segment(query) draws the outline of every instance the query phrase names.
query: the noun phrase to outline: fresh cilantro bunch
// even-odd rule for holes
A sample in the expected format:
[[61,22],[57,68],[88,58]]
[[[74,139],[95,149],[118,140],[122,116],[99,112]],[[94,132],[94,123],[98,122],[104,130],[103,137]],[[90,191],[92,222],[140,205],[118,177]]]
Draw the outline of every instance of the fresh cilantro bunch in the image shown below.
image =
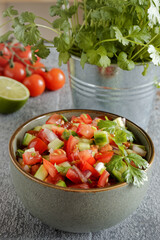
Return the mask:
[[[37,16],[30,12],[24,12],[20,14],[13,7],[9,7],[2,15],[9,18],[8,22],[12,22],[12,29],[0,37],[0,42],[5,42],[12,34],[19,41],[26,45],[31,45],[34,59],[36,59],[35,54],[42,58],[46,58],[49,54],[49,47],[54,46],[59,53],[59,64],[66,63],[72,55],[78,56],[81,60],[81,62],[83,68],[86,62],[102,67],[106,67],[113,63],[118,64],[119,67],[125,70],[132,70],[137,62],[147,63],[151,61],[156,65],[160,64],[160,0],[84,0],[80,3],[78,0],[74,0],[74,4],[70,5],[68,0],[57,0],[56,5],[50,7],[50,17],[57,17],[52,23],[41,16]],[[53,40],[49,40],[42,37],[40,30],[41,28],[45,28],[56,33],[57,35]],[[80,24],[79,15],[79,8],[83,13],[83,22]],[[39,18],[44,21],[44,25],[37,23]],[[51,44],[51,46],[46,46],[45,42]]]
[[125,181],[128,183],[132,183],[136,186],[139,187],[145,183],[143,182],[148,180],[147,179],[146,171],[143,171],[148,168],[149,164],[146,160],[139,155],[133,152],[133,151],[129,152],[128,153],[124,143],[128,141],[131,143],[133,142],[134,138],[133,134],[124,127],[120,127],[116,122],[108,120],[100,120],[98,123],[99,130],[100,129],[109,133],[111,138],[112,138],[118,147],[120,151],[119,155],[114,155],[109,163],[105,164],[108,171],[112,174],[113,170],[116,171],[120,171],[120,173],[123,169],[122,176],[119,180],[120,181]]

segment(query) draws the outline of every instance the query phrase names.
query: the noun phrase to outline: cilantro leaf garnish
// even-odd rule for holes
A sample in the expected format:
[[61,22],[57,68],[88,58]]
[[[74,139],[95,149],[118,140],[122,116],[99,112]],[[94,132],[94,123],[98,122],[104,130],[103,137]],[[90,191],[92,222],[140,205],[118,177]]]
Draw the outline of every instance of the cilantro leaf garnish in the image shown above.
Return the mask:
[[100,120],[97,125],[99,129],[109,132],[111,134],[113,134],[115,131],[115,129],[117,125],[115,122],[108,120]]
[[127,161],[131,162],[132,160],[138,168],[143,169],[141,168],[146,169],[147,169],[149,165],[149,163],[139,155],[135,153],[131,153],[127,156],[126,157]]
[[148,180],[147,175],[145,171],[134,167],[129,164],[127,169],[123,174],[123,176],[128,184],[131,183],[132,183],[136,186],[139,187],[145,183],[143,182]]

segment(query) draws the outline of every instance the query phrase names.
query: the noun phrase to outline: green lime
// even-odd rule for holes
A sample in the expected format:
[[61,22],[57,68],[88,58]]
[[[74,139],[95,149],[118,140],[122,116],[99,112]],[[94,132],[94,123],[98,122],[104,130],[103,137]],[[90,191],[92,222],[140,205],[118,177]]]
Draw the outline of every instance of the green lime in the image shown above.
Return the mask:
[[0,113],[11,113],[16,111],[22,107],[25,104],[29,97],[29,90],[21,83],[17,81],[10,78],[5,77],[1,76],[3,77],[0,77]]

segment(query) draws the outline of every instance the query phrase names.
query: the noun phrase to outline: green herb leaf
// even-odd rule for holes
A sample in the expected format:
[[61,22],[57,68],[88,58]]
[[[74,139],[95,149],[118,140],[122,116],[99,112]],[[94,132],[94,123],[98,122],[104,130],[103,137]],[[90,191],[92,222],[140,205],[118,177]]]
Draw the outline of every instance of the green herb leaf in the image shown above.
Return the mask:
[[39,56],[41,58],[45,58],[49,55],[50,51],[47,47],[48,46],[44,45],[44,41],[42,40],[38,41],[32,48],[31,46],[33,60],[35,61],[36,60],[36,56]]
[[115,29],[115,35],[117,40],[118,38],[119,42],[121,42],[124,46],[129,44],[129,41],[124,37],[123,36],[121,32],[118,28],[119,27],[113,27],[114,31]]
[[129,162],[133,161],[138,168],[143,169],[141,168],[146,169],[149,167],[149,163],[139,155],[135,153],[132,153],[130,154],[126,157],[125,158],[129,160]]
[[97,125],[99,129],[109,132],[111,134],[113,134],[115,131],[116,126],[117,126],[116,122],[115,122],[108,120],[100,120]]
[[105,67],[110,66],[111,62],[111,61],[107,55],[106,49],[102,46],[101,46],[96,50],[98,54],[100,57],[99,62],[101,67]]
[[105,164],[105,165],[107,169],[108,172],[109,170],[110,174],[114,168],[117,170],[121,168],[122,166],[123,157],[118,155],[114,155],[110,161],[108,162],[110,163]]
[[59,55],[59,66],[63,65],[62,64],[62,61],[65,65],[67,63],[70,57],[70,54],[66,51],[64,52],[60,52]]
[[[85,31],[83,32],[81,31],[77,33],[76,38],[75,38],[77,43],[79,47],[80,48],[84,50],[85,51],[89,50],[90,49],[94,46],[94,37],[92,33],[86,32]],[[95,51],[94,49],[91,50]]]
[[9,31],[7,32],[1,36],[0,37],[0,43],[6,42],[7,41],[9,37],[14,31]]
[[26,11],[26,12],[21,13],[20,18],[19,16],[19,21],[21,24],[28,23],[26,22],[30,23],[34,23],[35,19],[35,15],[33,13],[29,12]]
[[128,169],[123,173],[123,176],[128,184],[131,183],[133,183],[135,186],[139,187],[145,183],[143,182],[148,180],[146,172],[143,170],[141,170],[130,165],[128,165]]
[[127,136],[126,132],[121,129],[117,129],[115,132],[115,135],[114,140],[117,145],[121,145],[122,143],[127,142]]
[[121,52],[118,57],[117,59],[118,61],[118,66],[124,70],[130,70],[134,69],[135,65],[133,61],[132,60],[128,60],[127,58],[127,54],[125,52]]
[[18,11],[14,9],[13,10],[14,6],[11,6],[7,8],[3,13],[3,17],[11,17],[17,15],[18,15]]
[[80,63],[82,67],[83,69],[85,65],[85,64],[87,61],[87,56],[83,51],[81,55],[81,59]]

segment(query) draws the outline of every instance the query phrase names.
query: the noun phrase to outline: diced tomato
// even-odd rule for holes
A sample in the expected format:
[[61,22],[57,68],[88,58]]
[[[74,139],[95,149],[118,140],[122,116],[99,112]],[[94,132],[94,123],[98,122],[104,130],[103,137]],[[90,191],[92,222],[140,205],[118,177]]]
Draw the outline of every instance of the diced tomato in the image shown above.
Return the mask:
[[97,118],[94,118],[91,125],[95,127],[97,127],[98,122],[102,119],[95,117]]
[[72,116],[71,121],[73,123],[83,123],[83,121],[80,117]]
[[81,180],[79,176],[75,170],[71,168],[69,168],[67,172],[66,177],[73,182],[77,184],[82,182],[81,181]]
[[74,137],[71,135],[70,136],[67,142],[66,149],[67,156],[70,161],[72,161],[72,160],[70,156],[73,151],[74,153],[74,151],[76,148],[77,142],[78,144],[78,139]]
[[77,184],[71,185],[68,187],[74,188],[87,189],[91,188],[90,187],[88,183],[80,183],[82,184]]
[[109,144],[108,144],[104,145],[104,146],[100,148],[99,152],[102,153],[103,153],[107,151],[112,151],[112,146]]
[[43,164],[45,168],[49,174],[52,178],[56,178],[55,177],[58,173],[57,169],[55,167],[52,163],[47,160],[43,158]]
[[44,132],[44,129],[41,129],[37,135],[38,139],[39,137],[47,146],[49,143],[49,142],[46,138],[46,136]]
[[57,125],[61,124],[60,125],[64,123],[64,121],[61,115],[55,113],[55,114],[52,115],[46,122],[46,124],[59,124]]
[[91,144],[90,149],[92,152],[92,153],[96,154],[98,152],[99,146],[97,145],[92,145]]
[[61,136],[63,133],[65,129],[65,128],[59,126],[54,125],[52,126],[52,130],[57,136]]
[[82,121],[86,124],[91,124],[92,123],[92,119],[89,114],[81,114],[80,117]]
[[72,127],[72,123],[70,122],[66,122],[61,126],[66,129],[70,129]]
[[104,187],[106,185],[109,175],[110,175],[108,171],[104,170],[98,181],[98,182],[97,186],[100,187]]
[[31,169],[31,174],[34,175],[35,175],[35,174],[40,166],[40,164],[36,164],[32,166]]
[[32,135],[37,136],[39,132],[40,131],[30,130],[26,132]]
[[42,161],[42,156],[38,153],[40,152],[36,151],[34,152],[24,152],[22,156],[23,158],[24,163],[28,165],[33,165]]
[[86,161],[83,161],[81,166],[81,170],[83,171],[88,170],[92,172],[92,175],[96,177],[97,179],[100,175],[99,172],[91,165]]
[[97,153],[95,156],[96,160],[104,163],[108,163],[111,159],[114,153],[113,151],[107,151],[109,152]]
[[75,132],[77,131],[78,126],[74,125],[73,125],[70,127],[70,131],[71,130]]
[[95,158],[94,158],[89,150],[84,150],[80,152],[79,153],[79,157],[81,161],[87,161],[89,164],[94,165],[96,162]]
[[57,150],[53,150],[55,151],[49,155],[50,162],[54,164],[54,163],[59,164],[68,160],[66,154],[67,153],[63,150],[61,149],[55,149]]
[[34,137],[33,141],[32,139],[28,146],[28,148],[35,148],[35,151],[37,151],[41,154],[48,149],[48,147],[41,139],[36,137],[35,139]]
[[63,180],[64,182],[64,177],[59,174],[57,174],[54,178],[49,175],[47,177],[45,180],[45,182],[53,184],[56,184],[58,181]]
[[94,135],[94,131],[95,131],[92,127],[91,125],[83,124],[79,124],[79,125],[76,132],[78,135],[83,136],[88,139],[91,139]]

